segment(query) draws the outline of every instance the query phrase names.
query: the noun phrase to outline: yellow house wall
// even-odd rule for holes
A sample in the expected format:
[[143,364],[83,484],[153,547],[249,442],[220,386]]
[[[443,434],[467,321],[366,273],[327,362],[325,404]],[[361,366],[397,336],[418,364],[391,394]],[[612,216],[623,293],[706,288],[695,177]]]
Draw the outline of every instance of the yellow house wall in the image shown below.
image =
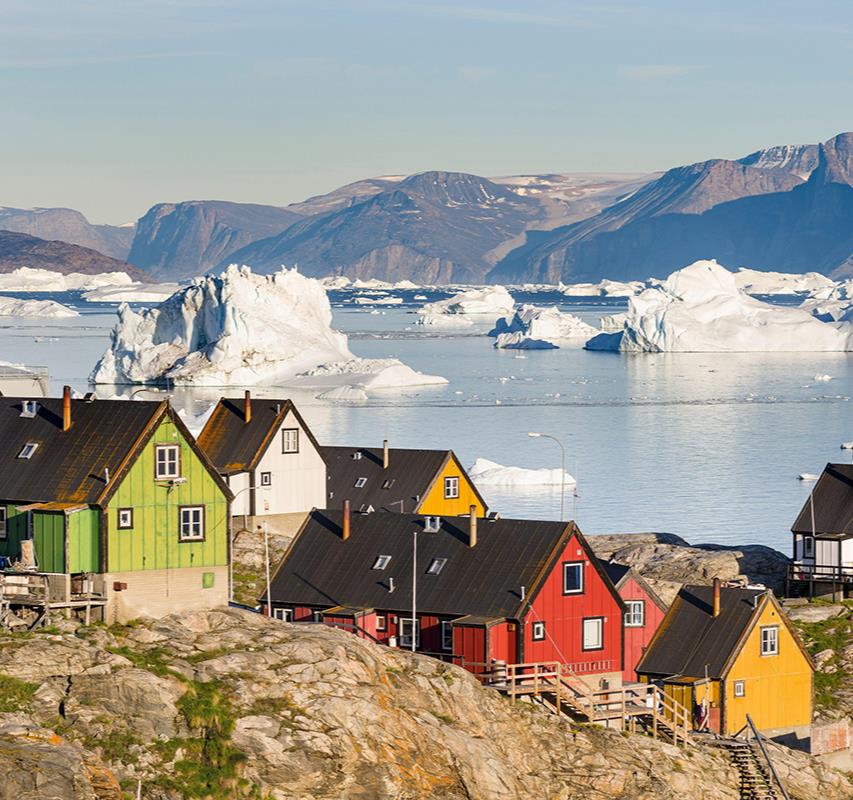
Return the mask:
[[[485,509],[479,500],[468,477],[457,461],[451,458],[439,474],[431,489],[419,507],[418,512],[427,515],[451,516],[468,515],[471,504],[477,507],[477,516],[485,516]],[[459,497],[455,499],[444,499],[444,481],[445,477],[459,477]]]
[[[810,724],[812,713],[812,674],[810,666],[784,622],[780,618],[780,613],[772,603],[768,603],[725,679],[725,733],[734,733],[746,724],[746,714],[749,713],[758,729],[764,731],[786,729]],[[769,625],[779,625],[779,655],[763,657],[760,652],[760,628]],[[739,698],[734,697],[734,682],[740,680],[745,681],[745,697]]]

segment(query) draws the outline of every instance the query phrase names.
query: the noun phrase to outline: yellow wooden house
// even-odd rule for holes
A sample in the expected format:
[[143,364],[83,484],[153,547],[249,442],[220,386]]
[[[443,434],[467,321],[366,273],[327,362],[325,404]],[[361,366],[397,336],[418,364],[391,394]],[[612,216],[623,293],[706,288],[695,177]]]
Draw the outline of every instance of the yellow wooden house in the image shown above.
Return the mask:
[[658,684],[671,696],[693,712],[694,727],[732,736],[746,726],[748,714],[759,730],[771,736],[804,730],[811,724],[813,699],[813,663],[773,593],[765,589],[723,587],[716,581],[714,586],[685,586],[680,591],[637,666],[637,673],[641,680]]
[[469,514],[471,506],[475,507],[477,516],[486,516],[488,507],[452,450],[436,450],[391,448],[386,440],[381,448],[366,448],[335,446],[321,446],[321,454],[326,462],[327,474],[326,508],[339,510],[348,499],[353,512],[385,511],[440,516],[457,516]]

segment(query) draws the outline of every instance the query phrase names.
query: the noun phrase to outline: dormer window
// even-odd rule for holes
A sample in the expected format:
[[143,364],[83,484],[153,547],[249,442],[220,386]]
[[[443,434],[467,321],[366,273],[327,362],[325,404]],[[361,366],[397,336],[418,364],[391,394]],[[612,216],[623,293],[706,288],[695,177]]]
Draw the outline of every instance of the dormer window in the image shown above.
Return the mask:
[[389,555],[379,555],[376,559],[372,567],[373,570],[384,570],[388,565],[392,557]]
[[363,477],[359,477],[355,482],[354,487],[359,489],[364,487],[365,486],[367,482],[367,478]]
[[430,564],[427,570],[426,574],[431,575],[439,575],[442,570],[447,562],[447,558],[434,558]]
[[17,457],[21,459],[30,459],[37,449],[39,445],[34,442],[27,442],[22,448]]

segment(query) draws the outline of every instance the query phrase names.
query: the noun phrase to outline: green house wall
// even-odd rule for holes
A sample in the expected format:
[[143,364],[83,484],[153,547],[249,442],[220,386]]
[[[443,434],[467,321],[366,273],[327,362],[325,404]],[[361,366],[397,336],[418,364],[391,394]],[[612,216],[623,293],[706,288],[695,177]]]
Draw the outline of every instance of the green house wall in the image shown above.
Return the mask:
[[100,556],[99,549],[99,510],[94,507],[69,514],[66,518],[66,523],[68,531],[68,571],[72,573],[83,572],[98,572]]
[[20,556],[20,544],[21,540],[27,537],[28,524],[27,519],[27,513],[18,511],[16,505],[10,504],[2,504],[6,509],[6,517],[7,521],[5,538],[0,538],[0,555],[15,559]]
[[[161,423],[150,441],[119,485],[107,506],[107,572],[227,565],[228,526],[227,501],[223,492],[171,419],[166,418]],[[155,480],[154,452],[156,444],[179,444],[181,448],[181,475],[187,481],[173,486],[167,482]],[[179,526],[179,510],[180,506],[205,506],[205,541],[180,543],[178,536]],[[133,529],[118,529],[118,512],[120,508],[133,508]]]
[[61,512],[33,512],[33,536],[35,552],[39,571],[57,573],[66,572],[65,561],[65,515]]

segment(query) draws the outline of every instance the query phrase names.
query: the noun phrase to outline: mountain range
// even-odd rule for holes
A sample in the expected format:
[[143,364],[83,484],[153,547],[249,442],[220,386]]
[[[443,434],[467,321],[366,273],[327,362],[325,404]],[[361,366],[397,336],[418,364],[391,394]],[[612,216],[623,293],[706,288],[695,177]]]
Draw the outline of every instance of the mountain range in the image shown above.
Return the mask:
[[[571,282],[658,277],[699,258],[715,258],[728,266],[797,272],[815,270],[836,278],[853,277],[853,134],[845,132],[822,144],[772,146],[735,160],[712,159],[654,174],[547,174],[488,178],[465,173],[440,171],[368,178],[288,206],[197,200],[154,205],[134,226],[93,225],[73,209],[0,209],[0,228],[54,241],[41,245],[42,257],[57,240],[91,249],[136,266],[158,281],[185,279],[238,261],[266,273],[286,264],[312,276],[339,275],[432,283],[471,282]],[[59,254],[55,247],[54,270],[79,272],[80,253]]]

